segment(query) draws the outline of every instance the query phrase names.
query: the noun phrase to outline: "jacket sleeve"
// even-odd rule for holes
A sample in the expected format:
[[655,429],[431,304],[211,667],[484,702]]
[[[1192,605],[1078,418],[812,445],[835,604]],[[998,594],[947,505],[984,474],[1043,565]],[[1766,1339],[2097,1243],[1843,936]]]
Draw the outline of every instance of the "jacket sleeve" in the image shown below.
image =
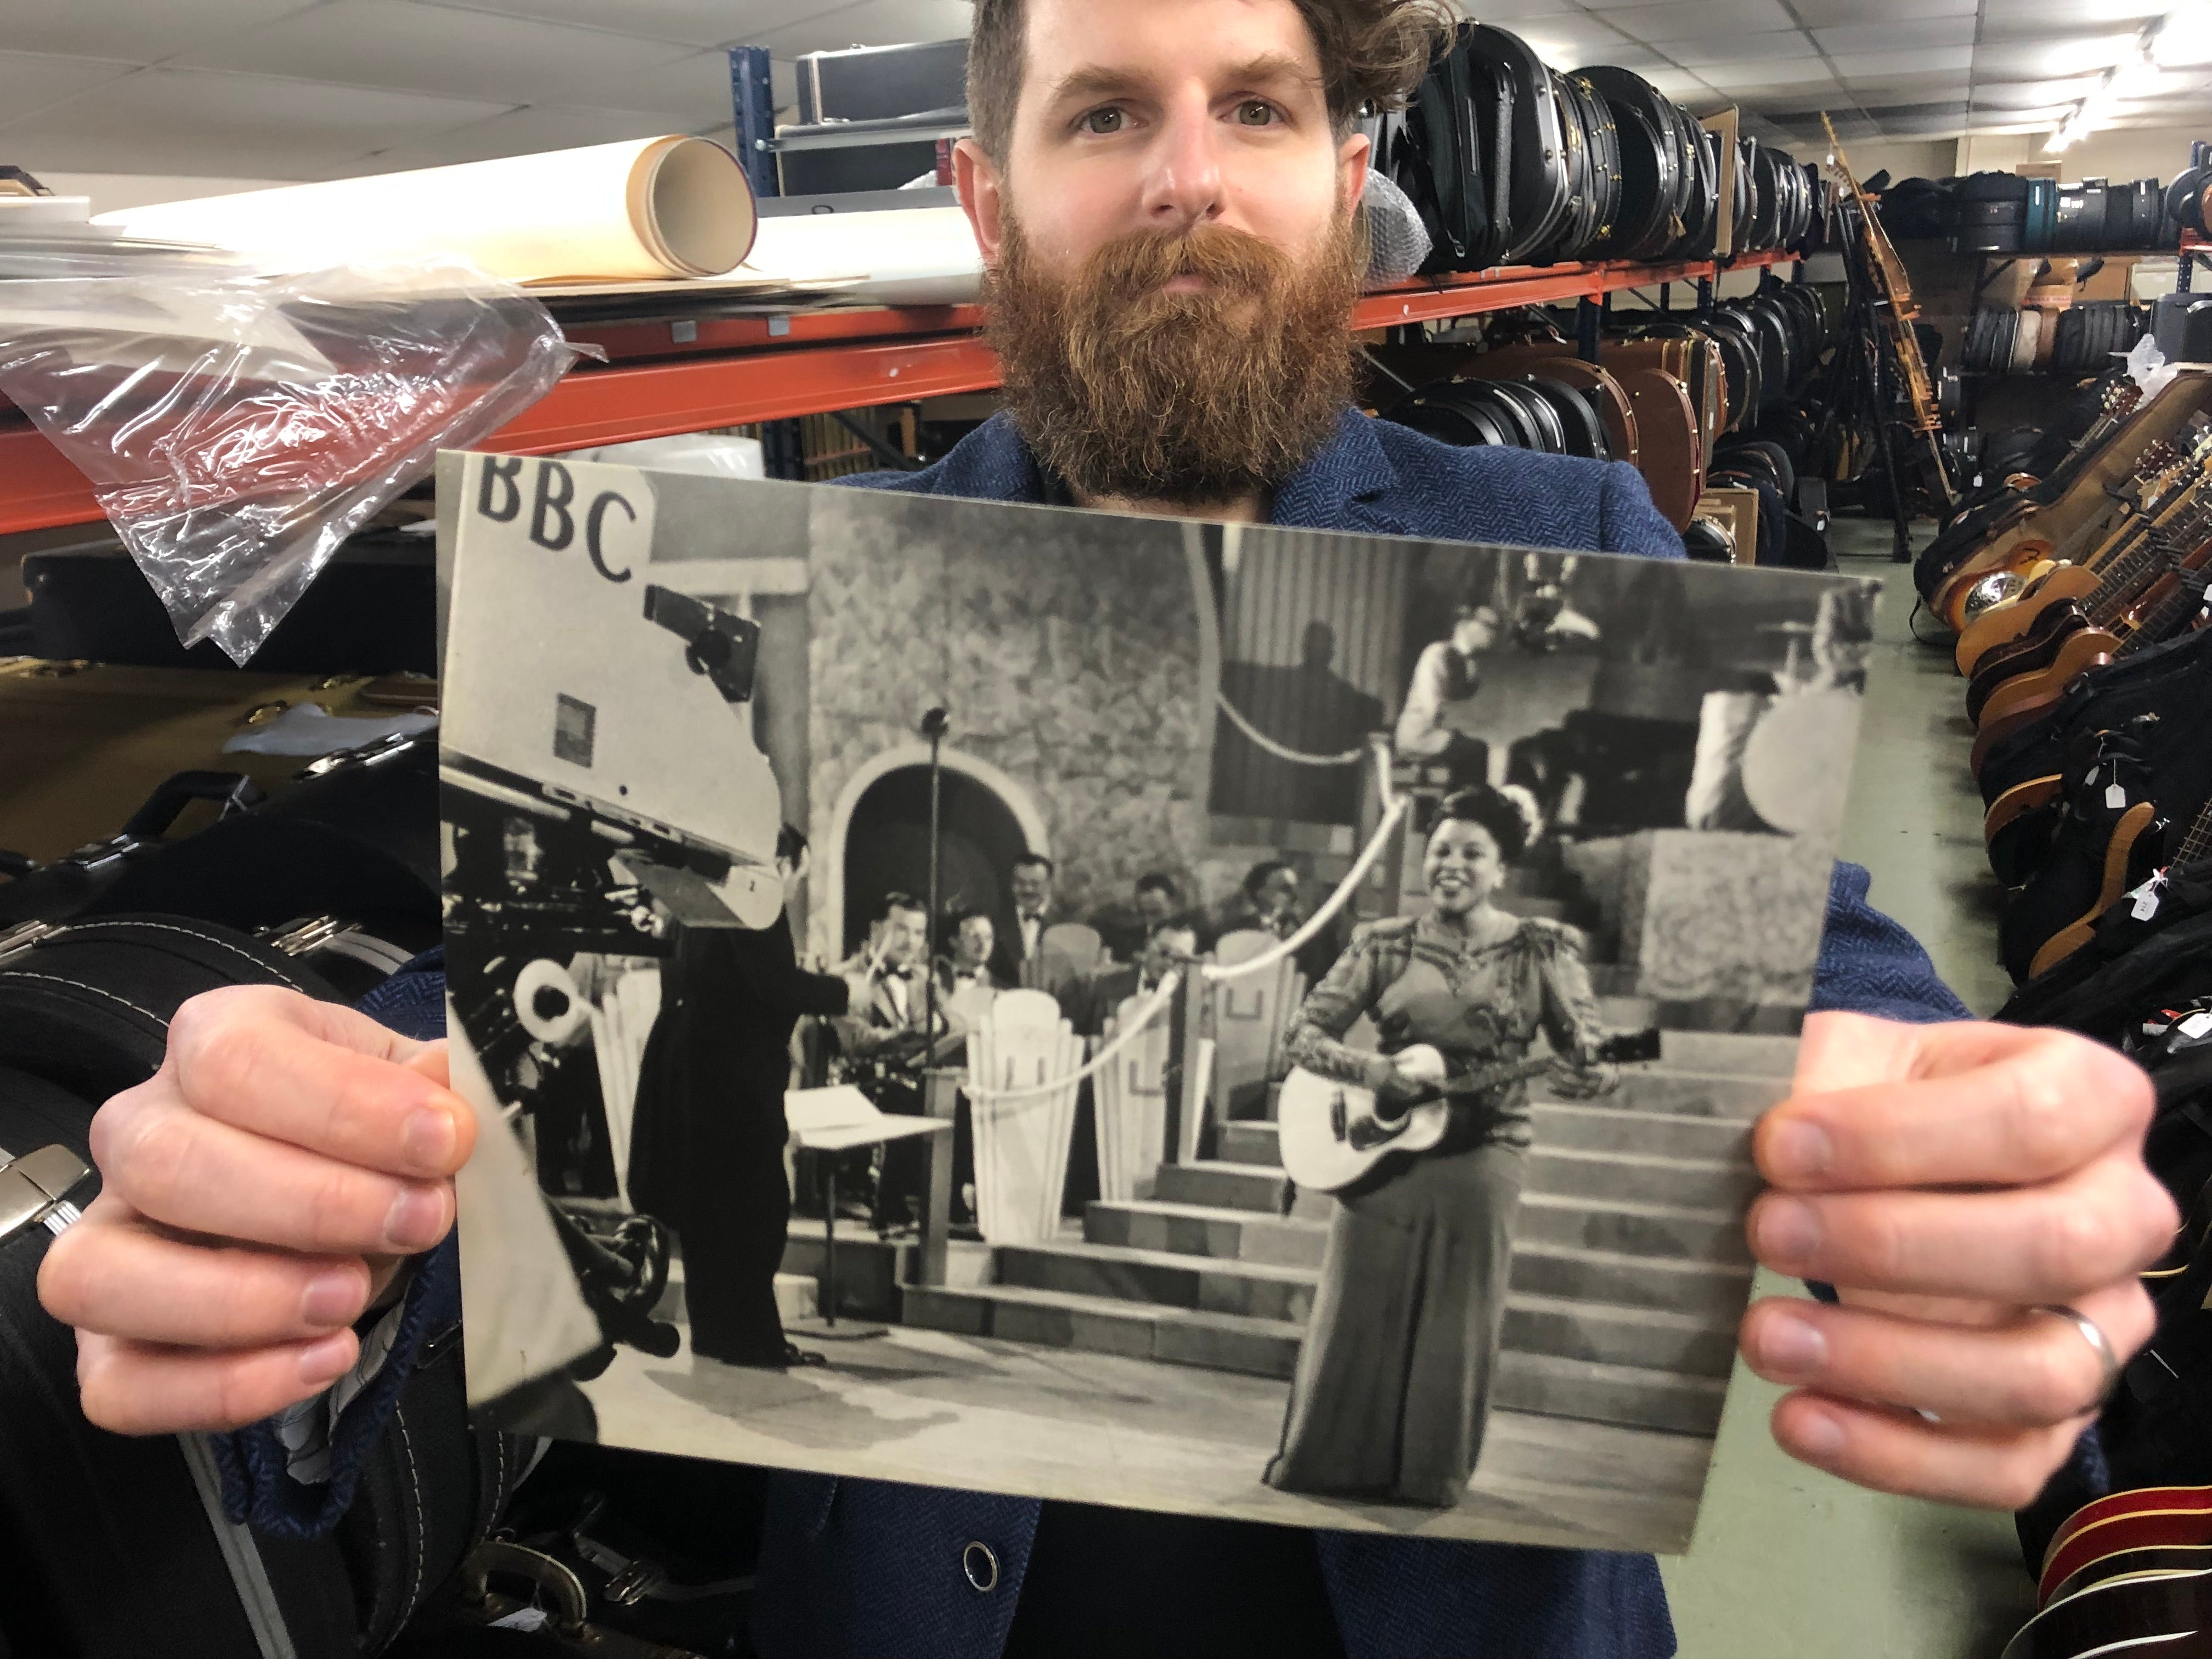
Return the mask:
[[1626,462],[1613,462],[1605,467],[1600,501],[1600,548],[1602,551],[1677,559],[1686,557],[1680,536],[1654,505],[1642,475]]
[[[450,1234],[442,1243],[413,1262],[390,1346],[373,1370],[334,1384],[333,1404],[325,1479],[301,1479],[283,1432],[283,1418],[272,1418],[230,1433],[210,1436],[210,1447],[222,1477],[224,1509],[229,1518],[274,1536],[305,1538],[320,1535],[336,1526],[351,1504],[363,1459],[384,1433],[403,1386],[429,1337],[455,1325],[461,1314],[457,1237]],[[400,1034],[424,1042],[445,1035],[445,988],[442,950],[419,957],[375,989],[357,1006]]]
[[1972,1018],[1972,1012],[1938,975],[1927,953],[1905,928],[1867,903],[1871,876],[1863,866],[1838,861],[1832,879],[1809,1012],[1836,1009],[1914,1023],[1926,1023]]

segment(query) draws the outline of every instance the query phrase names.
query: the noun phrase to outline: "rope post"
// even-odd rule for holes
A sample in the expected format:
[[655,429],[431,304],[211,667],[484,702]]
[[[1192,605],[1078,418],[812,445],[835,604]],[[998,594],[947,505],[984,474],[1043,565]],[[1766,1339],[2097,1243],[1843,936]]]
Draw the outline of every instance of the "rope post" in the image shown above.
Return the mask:
[[1200,973],[1187,975],[1170,1005],[1169,1051],[1163,1075],[1165,1145],[1163,1150],[1162,1164],[1181,1164],[1185,1115],[1191,1109],[1187,1100],[1187,1082],[1195,1071],[1190,1061],[1194,1054],[1197,1024],[1195,999],[1205,995],[1205,980]]
[[[916,1137],[924,1142],[927,1174],[920,1236],[913,1263],[911,1284],[922,1286],[939,1286],[946,1283],[951,1190],[956,1176],[957,1127],[953,1131]],[[924,1113],[927,1116],[957,1125],[957,1104],[963,1073],[960,1068],[931,1067],[924,1074]]]

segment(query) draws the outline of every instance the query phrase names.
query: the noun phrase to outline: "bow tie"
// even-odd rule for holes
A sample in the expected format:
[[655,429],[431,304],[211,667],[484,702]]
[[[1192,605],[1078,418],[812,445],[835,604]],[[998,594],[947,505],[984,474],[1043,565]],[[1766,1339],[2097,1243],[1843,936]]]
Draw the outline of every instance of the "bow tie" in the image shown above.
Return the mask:
[[913,969],[887,963],[878,969],[877,976],[879,981],[896,979],[910,981],[914,975]]

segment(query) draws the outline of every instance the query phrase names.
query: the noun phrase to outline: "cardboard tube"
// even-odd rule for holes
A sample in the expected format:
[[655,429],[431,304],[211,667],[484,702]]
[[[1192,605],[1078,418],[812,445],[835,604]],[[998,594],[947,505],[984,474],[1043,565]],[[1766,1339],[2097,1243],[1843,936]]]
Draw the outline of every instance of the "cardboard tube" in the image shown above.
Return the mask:
[[300,269],[393,263],[424,258],[461,256],[494,276],[518,283],[718,276],[738,266],[752,246],[757,222],[750,187],[736,158],[711,141],[682,135],[174,203],[103,214],[96,222],[146,237],[218,246],[267,263]]

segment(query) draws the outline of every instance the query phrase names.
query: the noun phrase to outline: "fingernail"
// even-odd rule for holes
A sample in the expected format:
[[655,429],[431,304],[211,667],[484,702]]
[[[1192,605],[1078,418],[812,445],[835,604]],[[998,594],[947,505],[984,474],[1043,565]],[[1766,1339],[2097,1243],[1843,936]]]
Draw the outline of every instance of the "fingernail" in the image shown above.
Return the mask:
[[444,1170],[455,1143],[456,1130],[451,1112],[440,1108],[424,1108],[415,1112],[407,1121],[403,1132],[403,1147],[408,1158],[423,1170]]
[[1826,1173],[1832,1157],[1832,1145],[1826,1131],[1815,1123],[1795,1119],[1778,1123],[1767,1138],[1765,1158],[1772,1176],[1778,1179],[1802,1180]]
[[1814,1409],[1799,1411],[1792,1432],[1796,1454],[1802,1458],[1817,1462],[1831,1461],[1840,1455],[1844,1448],[1845,1436],[1841,1424],[1827,1412]]
[[327,1271],[311,1281],[303,1296],[301,1312],[304,1323],[323,1326],[349,1323],[360,1307],[362,1290],[361,1274],[350,1269],[338,1268]]
[[1767,1371],[1781,1373],[1791,1380],[1814,1376],[1825,1365],[1828,1353],[1824,1335],[1815,1324],[1793,1311],[1771,1313],[1761,1324],[1758,1344],[1759,1358]]
[[1755,1251],[1760,1260],[1774,1270],[1789,1272],[1808,1262],[1817,1250],[1821,1236],[1818,1214],[1813,1205],[1796,1198],[1770,1195],[1761,1200],[1755,1212]]
[[297,1362],[302,1383],[317,1388],[326,1386],[345,1372],[352,1362],[354,1341],[350,1332],[338,1332],[317,1340],[300,1351]]
[[385,1226],[386,1239],[394,1253],[410,1254],[428,1249],[438,1243],[446,1227],[446,1208],[441,1190],[431,1186],[410,1186],[404,1188],[391,1207]]

